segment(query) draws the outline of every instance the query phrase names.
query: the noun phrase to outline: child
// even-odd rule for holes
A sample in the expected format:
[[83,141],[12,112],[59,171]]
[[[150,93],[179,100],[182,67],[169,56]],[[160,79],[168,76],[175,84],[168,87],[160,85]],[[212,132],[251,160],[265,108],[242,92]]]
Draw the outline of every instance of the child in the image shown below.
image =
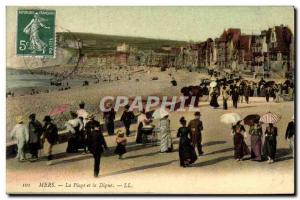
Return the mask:
[[115,150],[115,154],[118,154],[119,155],[119,159],[122,159],[122,155],[126,153],[126,143],[127,141],[125,137],[124,138],[124,134],[120,129],[119,131],[118,129],[117,134],[116,140],[117,146]]

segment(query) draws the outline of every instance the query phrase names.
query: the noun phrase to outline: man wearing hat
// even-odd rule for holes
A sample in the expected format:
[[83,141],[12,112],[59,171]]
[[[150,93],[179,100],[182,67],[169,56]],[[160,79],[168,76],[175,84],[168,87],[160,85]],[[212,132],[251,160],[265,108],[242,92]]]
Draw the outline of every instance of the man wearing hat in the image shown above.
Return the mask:
[[188,127],[190,130],[190,137],[192,141],[192,145],[195,147],[197,147],[199,156],[203,154],[202,147],[202,143],[201,145],[202,140],[202,136],[201,132],[203,129],[203,124],[201,120],[200,121],[200,116],[201,116],[200,112],[195,112],[194,117],[195,115],[195,118],[189,122]]
[[44,152],[47,156],[48,162],[48,164],[51,164],[52,156],[52,150],[53,146],[58,140],[58,130],[55,124],[51,122],[53,121],[52,120],[50,116],[45,116],[44,120],[43,120],[45,123],[43,128],[43,132],[42,139],[44,142]]
[[87,122],[85,127],[87,135],[88,140],[88,144],[89,150],[93,155],[94,159],[94,177],[98,177],[100,168],[100,162],[101,156],[103,152],[103,148],[106,149],[108,148],[105,140],[102,133],[100,123],[94,119],[96,117],[92,114],[89,114],[87,118],[88,121]]
[[108,102],[106,105],[107,111],[104,111],[103,114],[103,119],[104,119],[108,134],[109,135],[114,135],[114,128],[115,112],[111,102]]
[[292,117],[292,121],[289,122],[287,128],[285,136],[285,139],[289,141],[290,148],[292,151],[292,155],[294,158],[294,139],[296,130],[295,125],[294,118],[294,114]]
[[130,126],[132,122],[133,118],[134,120],[134,115],[132,111],[129,111],[130,106],[128,104],[127,106],[126,104],[125,109],[121,117],[120,121],[122,121],[125,127],[126,131],[126,136],[128,137],[130,134]]
[[14,139],[14,137],[17,141],[17,144],[18,150],[16,158],[20,161],[25,161],[25,155],[24,148],[26,143],[28,142],[29,138],[28,127],[24,124],[24,120],[22,116],[18,116],[16,119],[16,124],[11,132],[11,138]]
[[28,124],[29,136],[29,145],[30,153],[32,156],[32,161],[38,159],[38,150],[40,147],[40,138],[42,134],[42,124],[37,120],[36,119],[36,115],[35,113],[31,113],[33,114],[29,115],[29,120],[30,120]]

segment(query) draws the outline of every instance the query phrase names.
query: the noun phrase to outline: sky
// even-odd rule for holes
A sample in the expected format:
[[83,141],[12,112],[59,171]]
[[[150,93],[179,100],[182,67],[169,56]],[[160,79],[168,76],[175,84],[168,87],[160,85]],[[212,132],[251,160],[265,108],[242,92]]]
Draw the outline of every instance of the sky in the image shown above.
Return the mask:
[[[93,33],[144,37],[191,41],[202,41],[210,37],[214,38],[219,37],[224,30],[231,27],[236,28],[240,28],[244,34],[258,33],[262,30],[275,25],[283,24],[289,26],[294,33],[294,7],[195,7],[124,7],[98,7],[94,6],[88,7],[37,7],[41,9],[52,9],[56,10],[56,25],[72,32],[86,32]],[[15,49],[16,25],[16,15],[18,7],[6,7],[7,55],[7,61],[10,62],[9,58],[14,57]]]

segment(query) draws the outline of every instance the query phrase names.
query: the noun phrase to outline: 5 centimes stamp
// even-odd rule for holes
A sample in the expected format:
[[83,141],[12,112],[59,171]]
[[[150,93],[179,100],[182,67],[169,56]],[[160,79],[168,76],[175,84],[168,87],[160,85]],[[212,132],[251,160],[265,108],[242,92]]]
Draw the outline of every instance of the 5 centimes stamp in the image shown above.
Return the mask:
[[17,55],[26,56],[55,57],[55,16],[56,14],[55,10],[49,10],[27,9],[21,9],[17,11],[17,21],[18,19],[17,28],[17,38],[16,43],[17,41],[16,51]]

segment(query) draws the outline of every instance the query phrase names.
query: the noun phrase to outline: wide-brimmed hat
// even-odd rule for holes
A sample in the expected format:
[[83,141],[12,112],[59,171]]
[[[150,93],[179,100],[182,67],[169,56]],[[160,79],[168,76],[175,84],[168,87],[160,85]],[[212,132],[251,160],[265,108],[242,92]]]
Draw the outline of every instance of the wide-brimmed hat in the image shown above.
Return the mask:
[[122,130],[118,130],[116,133],[117,136],[119,137],[123,137],[124,136],[124,132]]
[[33,119],[37,116],[35,115],[37,114],[33,113],[29,115],[29,119]]
[[197,112],[194,113],[195,116],[201,116],[201,113],[197,111]]
[[23,116],[19,115],[21,116],[17,116],[16,118],[16,122],[18,123],[20,123],[24,122],[24,120]]
[[50,116],[48,115],[44,117],[43,121],[47,122],[51,122],[52,120]]
[[126,106],[125,104],[125,109],[129,109],[130,107],[131,106],[127,104]]

